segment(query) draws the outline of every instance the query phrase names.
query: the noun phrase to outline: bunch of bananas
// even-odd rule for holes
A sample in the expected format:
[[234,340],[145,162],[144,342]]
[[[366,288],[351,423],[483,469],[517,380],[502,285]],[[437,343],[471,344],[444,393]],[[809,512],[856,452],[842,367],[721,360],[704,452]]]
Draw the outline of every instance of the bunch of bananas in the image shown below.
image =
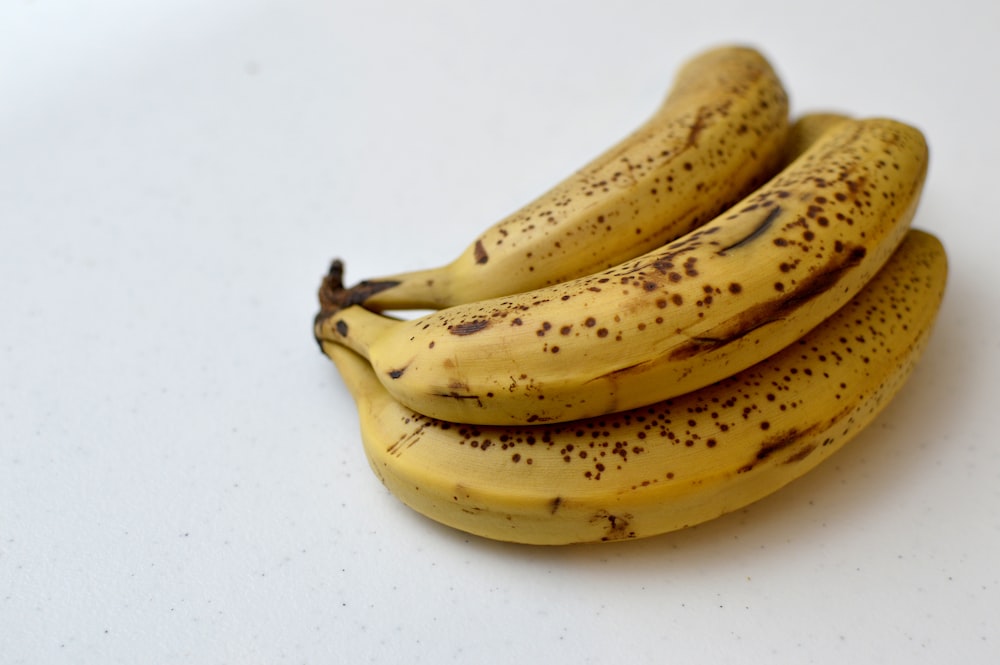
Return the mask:
[[[450,264],[344,286],[342,264],[335,260],[320,289],[314,333],[323,351],[333,360],[357,403],[364,448],[374,472],[398,498],[424,515],[467,532],[505,541],[558,544],[647,537],[712,519],[772,493],[825,459],[870,423],[902,385],[923,350],[941,302],[947,271],[945,252],[936,237],[910,228],[928,168],[928,148],[919,130],[891,119],[809,113],[791,122],[786,91],[768,61],[752,48],[723,47],[699,54],[681,68],[665,101],[648,122],[547,193],[489,228]],[[432,308],[430,314],[399,320],[384,311]]]

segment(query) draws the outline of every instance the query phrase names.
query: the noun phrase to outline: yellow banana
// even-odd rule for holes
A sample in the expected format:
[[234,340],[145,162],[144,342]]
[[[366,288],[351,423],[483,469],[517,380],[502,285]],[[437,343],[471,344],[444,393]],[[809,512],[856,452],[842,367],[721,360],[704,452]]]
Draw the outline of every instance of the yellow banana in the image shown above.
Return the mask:
[[845,120],[849,120],[850,116],[833,112],[812,112],[799,115],[792,124],[789,131],[783,151],[781,162],[783,168],[788,165],[803,154],[819,140],[822,136]]
[[317,339],[342,343],[370,360],[380,381],[396,399],[419,413],[449,421],[482,424],[518,424],[566,421],[629,409],[695,390],[746,368],[798,339],[850,299],[878,271],[906,233],[918,202],[927,169],[927,146],[919,130],[888,118],[842,121],[768,183],[715,220],[654,251],[598,274],[521,294],[455,306],[405,322],[382,316],[355,305],[339,308],[335,273],[324,284],[314,330]]
[[692,525],[738,509],[771,493],[810,470],[856,435],[881,411],[904,383],[925,346],[942,297],[947,269],[945,252],[935,236],[912,230],[886,265],[850,302],[800,340],[753,367],[709,387],[651,406],[577,422],[530,426],[481,426],[447,423],[415,413],[392,398],[363,359],[339,344],[322,342],[356,400],[365,452],[375,473],[395,496],[417,511],[452,527],[493,539],[538,544],[560,544],[646,537]]
[[656,247],[708,221],[768,179],[777,170],[789,124],[787,96],[776,73],[760,52],[743,46],[711,49],[689,60],[679,69],[669,94],[654,115],[631,134],[545,194],[489,228],[448,265],[361,282],[350,290],[351,300],[373,310],[440,307],[530,290],[604,269]]

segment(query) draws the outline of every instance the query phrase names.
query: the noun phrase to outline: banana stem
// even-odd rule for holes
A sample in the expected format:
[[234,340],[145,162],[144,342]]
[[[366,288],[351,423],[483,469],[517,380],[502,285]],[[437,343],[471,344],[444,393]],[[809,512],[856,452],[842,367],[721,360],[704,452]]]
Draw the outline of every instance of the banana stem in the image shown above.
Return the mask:
[[439,309],[447,305],[449,291],[448,266],[444,267],[412,271],[373,280],[365,280],[348,289],[352,294],[354,302],[374,311],[397,309]]

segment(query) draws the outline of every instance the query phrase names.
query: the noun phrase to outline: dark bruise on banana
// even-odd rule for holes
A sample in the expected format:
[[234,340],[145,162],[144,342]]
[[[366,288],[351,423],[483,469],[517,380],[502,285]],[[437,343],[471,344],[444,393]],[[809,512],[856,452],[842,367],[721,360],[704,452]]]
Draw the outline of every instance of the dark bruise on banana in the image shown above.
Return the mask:
[[[881,266],[906,232],[926,169],[926,147],[918,132],[895,122],[875,121],[847,122],[822,149],[815,149],[725,215],[658,250],[604,272],[525,294],[442,310],[403,325],[391,335],[392,343],[369,348],[382,340],[354,332],[354,323],[376,315],[353,308],[327,312],[335,324],[318,326],[318,335],[344,343],[369,356],[393,391],[393,383],[433,386],[419,410],[438,416],[434,399],[475,405],[488,414],[510,396],[538,406],[527,410],[523,422],[534,423],[589,414],[587,400],[609,399],[594,412],[609,412],[634,405],[615,401],[624,388],[641,384],[649,372],[672,362],[679,368],[674,381],[684,392],[701,386],[687,382],[708,371],[706,384],[743,367],[727,370],[728,359],[749,359],[743,368],[792,341],[822,319],[808,307],[821,298],[845,301]],[[583,389],[560,397],[552,386],[584,369],[597,372],[582,382]],[[476,421],[475,411],[455,412],[443,404],[444,413],[462,413],[453,420]],[[517,349],[508,362],[511,372],[499,377],[506,348]],[[767,339],[784,334],[782,345],[765,352]]]

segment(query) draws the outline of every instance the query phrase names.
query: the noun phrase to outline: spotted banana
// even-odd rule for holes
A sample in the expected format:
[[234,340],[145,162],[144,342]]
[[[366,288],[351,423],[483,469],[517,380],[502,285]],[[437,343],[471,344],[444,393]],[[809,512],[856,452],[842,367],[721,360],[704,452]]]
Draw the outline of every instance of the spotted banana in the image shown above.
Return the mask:
[[356,400],[363,444],[373,470],[391,492],[414,510],[454,528],[494,539],[537,544],[561,544],[647,537],[696,524],[742,507],[773,492],[825,460],[871,422],[902,386],[925,346],[942,297],[947,269],[945,252],[935,236],[912,230],[885,266],[851,301],[803,338],[752,367],[709,387],[646,407],[575,422],[530,426],[481,426],[441,422],[412,411],[393,399],[364,359],[337,343],[322,342]]
[[667,97],[651,118],[618,143],[549,191],[483,232],[453,261],[443,266],[363,281],[351,289],[352,300],[374,310],[436,308],[525,291],[599,271],[651,250],[711,219],[768,179],[777,170],[789,125],[787,96],[775,71],[760,52],[747,47],[720,47],[699,54],[680,67]]
[[879,270],[905,235],[918,203],[927,168],[927,146],[919,130],[894,120],[876,118],[841,121],[769,182],[716,219],[658,249],[603,272],[521,294],[451,307],[404,322],[337,300],[344,295],[334,268],[320,292],[322,308],[315,321],[316,339],[344,344],[369,359],[379,380],[395,398],[418,413],[448,421],[481,424],[527,424],[573,420],[635,408],[698,389],[751,366],[792,343],[848,301]]

